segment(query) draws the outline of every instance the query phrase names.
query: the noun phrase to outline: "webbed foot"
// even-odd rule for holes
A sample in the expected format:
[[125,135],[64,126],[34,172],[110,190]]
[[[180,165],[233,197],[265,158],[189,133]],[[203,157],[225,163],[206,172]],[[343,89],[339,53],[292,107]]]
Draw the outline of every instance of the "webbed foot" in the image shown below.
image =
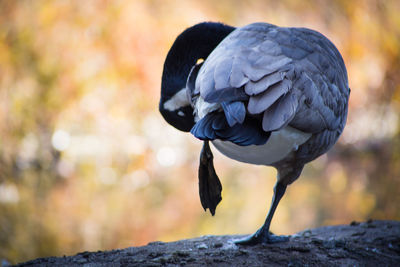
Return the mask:
[[221,195],[222,187],[219,179],[215,171],[213,163],[213,155],[209,146],[208,141],[204,141],[204,144],[201,153],[200,157],[199,174],[199,192],[201,203],[204,209],[204,210],[209,209],[211,214],[214,216],[216,208],[219,203],[222,199]]
[[257,232],[251,235],[241,239],[235,240],[234,241],[235,244],[240,245],[247,245],[268,244],[284,242],[290,241],[289,240],[289,236],[281,235],[281,236],[273,234],[269,232],[268,231],[266,235],[265,232],[260,229]]

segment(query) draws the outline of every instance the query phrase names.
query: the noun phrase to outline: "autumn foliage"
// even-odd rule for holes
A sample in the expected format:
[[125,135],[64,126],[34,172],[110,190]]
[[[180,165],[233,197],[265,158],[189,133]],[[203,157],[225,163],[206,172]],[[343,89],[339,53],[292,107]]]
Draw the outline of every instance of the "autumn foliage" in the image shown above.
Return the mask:
[[60,256],[86,250],[92,251],[142,245],[155,240],[169,241],[209,234],[242,234],[254,232],[264,219],[270,202],[276,173],[273,168],[252,166],[229,160],[214,150],[215,166],[223,186],[223,198],[214,218],[202,210],[198,194],[197,171],[201,142],[167,125],[158,112],[162,66],[168,50],[177,35],[186,28],[201,21],[221,21],[236,27],[260,20],[282,26],[308,27],[319,31],[333,41],[341,52],[348,69],[351,92],[348,123],[339,142],[332,151],[306,167],[301,178],[289,188],[277,211],[271,228],[273,232],[288,234],[311,227],[369,219],[400,219],[400,31],[400,2],[372,0],[360,1],[264,1],[260,0],[238,1],[154,1],[0,1],[0,258],[14,263],[44,256]]

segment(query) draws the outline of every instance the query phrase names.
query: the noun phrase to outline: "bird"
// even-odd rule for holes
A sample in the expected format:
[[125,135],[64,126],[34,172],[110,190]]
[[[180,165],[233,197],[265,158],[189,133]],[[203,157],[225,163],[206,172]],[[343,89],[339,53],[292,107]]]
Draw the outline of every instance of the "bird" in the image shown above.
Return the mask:
[[277,179],[270,208],[264,223],[255,233],[234,241],[240,245],[251,245],[281,242],[289,240],[288,236],[275,235],[269,231],[272,219],[276,209],[288,186],[299,178],[305,165],[325,153],[336,143],[346,124],[350,91],[345,63],[340,53],[333,43],[322,34],[312,29],[295,27],[280,27],[269,23],[259,22],[240,27],[235,27],[219,22],[202,22],[188,28],[178,35],[167,54],[163,67],[159,108],[160,113],[167,122],[180,131],[189,132],[195,137],[203,141],[198,172],[200,200],[205,212],[208,208],[213,216],[217,206],[221,199],[222,186],[214,168],[213,157],[209,142],[224,155],[239,162],[275,167],[277,171]]

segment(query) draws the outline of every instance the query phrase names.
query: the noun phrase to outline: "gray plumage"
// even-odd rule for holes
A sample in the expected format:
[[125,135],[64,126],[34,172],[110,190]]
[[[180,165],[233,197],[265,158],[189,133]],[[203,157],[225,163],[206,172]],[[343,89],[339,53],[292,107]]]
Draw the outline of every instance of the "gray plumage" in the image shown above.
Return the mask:
[[[262,129],[267,132],[279,130],[288,125],[304,132],[313,134],[312,138],[300,149],[298,157],[303,159],[303,164],[315,158],[328,150],[335,142],[344,128],[347,112],[347,104],[350,91],[348,85],[346,68],[338,51],[332,43],[321,34],[312,30],[303,28],[283,28],[264,23],[255,23],[235,30],[222,41],[207,58],[200,70],[197,77],[194,91],[198,93],[208,102],[220,103],[224,101],[246,103],[246,115],[257,115],[262,116]],[[244,95],[248,96],[248,101],[243,101]],[[242,121],[242,117],[237,120]],[[321,143],[316,144],[317,140]]]
[[[199,174],[199,192],[202,205],[205,210],[208,208],[213,216],[221,197],[222,187],[214,169],[212,153],[209,146],[209,140],[222,153],[231,158],[242,162],[272,166],[277,169],[278,175],[271,207],[263,225],[255,234],[235,242],[243,245],[287,241],[287,237],[271,235],[269,229],[273,215],[287,187],[299,177],[305,164],[326,152],[334,145],[342,132],[346,121],[350,90],[348,86],[347,73],[342,57],[334,45],[323,35],[313,30],[302,28],[284,28],[265,23],[256,23],[237,28],[218,23],[206,22],[194,26],[184,31],[176,40],[168,54],[164,67],[160,110],[166,120],[175,127],[184,131],[190,131],[194,136],[204,141],[200,159]],[[179,101],[180,105],[171,105],[174,99],[182,96],[181,89],[185,78],[188,101]],[[194,64],[200,58],[206,59],[203,63]]]

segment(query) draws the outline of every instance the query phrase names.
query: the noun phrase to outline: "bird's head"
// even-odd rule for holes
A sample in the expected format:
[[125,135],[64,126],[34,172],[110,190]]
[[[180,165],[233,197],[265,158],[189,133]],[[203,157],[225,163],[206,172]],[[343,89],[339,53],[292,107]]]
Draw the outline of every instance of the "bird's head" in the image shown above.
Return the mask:
[[232,32],[235,28],[221,23],[204,22],[193,26],[187,29],[178,36],[172,46],[167,55],[165,62],[162,76],[161,95],[159,106],[160,113],[169,124],[182,131],[189,132],[195,123],[194,120],[193,109],[190,104],[190,95],[186,89],[186,84],[190,71],[199,59],[206,59],[215,48],[228,34]]
[[185,88],[181,88],[178,92],[171,96],[162,96],[160,100],[159,106],[159,110],[162,115],[167,122],[171,125],[180,130],[186,132],[190,131],[194,124],[194,119],[193,110],[188,99],[187,93]]

